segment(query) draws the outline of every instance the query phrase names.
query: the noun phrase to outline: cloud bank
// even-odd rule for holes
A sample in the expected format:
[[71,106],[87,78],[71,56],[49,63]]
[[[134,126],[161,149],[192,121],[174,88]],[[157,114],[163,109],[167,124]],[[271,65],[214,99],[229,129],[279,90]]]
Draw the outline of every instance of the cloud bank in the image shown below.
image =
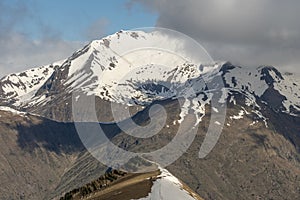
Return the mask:
[[[281,68],[281,70],[299,73],[300,53],[300,25],[299,21],[300,15],[298,11],[300,7],[300,1],[296,0],[208,0],[128,0],[128,7],[138,4],[143,6],[145,12],[153,12],[158,15],[157,26],[173,29],[184,33],[192,37],[201,43],[215,60],[230,61],[237,64],[250,66],[271,65]],[[8,73],[15,72],[32,67],[47,64],[68,57],[76,50],[82,47],[86,42],[77,42],[67,41],[62,38],[60,33],[47,26],[47,22],[41,22],[35,14],[34,10],[22,1],[17,0],[13,6],[0,1],[0,78]],[[92,22],[88,30],[83,30],[82,33],[88,40],[93,39],[104,33],[106,28],[109,23],[108,19],[98,19],[98,21]],[[33,38],[29,33],[23,32],[17,29],[23,24],[26,24],[24,20],[35,20],[40,35],[38,40]]]
[[[2,1],[0,1],[0,78],[9,73],[16,72],[33,67],[48,64],[68,57],[76,50],[83,46],[84,42],[76,42],[66,41],[61,38],[59,33],[52,29],[42,22],[38,21],[38,16],[35,16],[33,11],[29,9],[27,5],[20,1],[13,5],[6,4]],[[18,27],[26,20],[36,20],[36,23],[40,32],[40,36],[38,40],[34,39],[28,34],[18,30]]]
[[300,1],[294,0],[288,0],[284,1],[278,0],[208,0],[140,0],[132,0],[127,3],[129,8],[134,4],[141,4],[150,11],[158,13],[157,26],[173,29],[184,33],[192,37],[201,43],[208,51],[215,60],[229,60],[237,64],[252,66],[265,65],[275,65],[285,71],[299,72],[300,58],[300,14],[299,10],[300,6]]

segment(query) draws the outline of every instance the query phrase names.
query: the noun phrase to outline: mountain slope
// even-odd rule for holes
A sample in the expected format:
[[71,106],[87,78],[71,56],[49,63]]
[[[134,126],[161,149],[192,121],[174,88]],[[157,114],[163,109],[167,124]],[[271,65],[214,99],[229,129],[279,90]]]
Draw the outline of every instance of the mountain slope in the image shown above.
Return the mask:
[[[265,125],[264,121],[257,118],[255,114],[250,114],[250,110],[237,120],[233,118],[243,108],[232,103],[228,110],[226,125],[216,148],[204,159],[198,159],[198,151],[208,125],[210,109],[206,110],[207,114],[203,119],[194,142],[187,152],[173,164],[167,168],[195,191],[206,199],[253,199],[253,197],[280,199],[297,199],[299,195],[299,175],[300,163],[299,153],[292,142],[284,137],[284,132],[277,127],[288,127],[292,130],[291,126],[294,124],[296,132],[299,122],[290,120],[268,122],[268,129]],[[54,122],[18,112],[2,111],[1,116],[1,161],[3,173],[0,178],[6,183],[1,186],[1,199],[14,198],[21,196],[32,199],[50,199],[63,193],[79,187],[97,178],[99,174],[104,173],[106,168],[89,154],[83,150],[80,141],[76,142],[77,135],[75,129],[71,125]],[[136,139],[121,132],[113,137],[112,141],[125,149],[137,152],[159,148],[167,144],[174,135],[178,125],[165,127],[159,134],[149,139],[139,139],[137,144]],[[164,106],[168,109],[176,111],[167,122],[168,123],[179,117],[180,110],[171,102],[165,102]],[[15,173],[19,174],[17,178]],[[12,182],[8,180],[17,180]]]
[[[0,199],[51,199],[76,187],[80,187],[96,178],[100,174],[104,173],[107,167],[101,164],[88,153],[84,148],[76,132],[75,127],[72,123],[61,123],[52,121],[39,116],[17,111],[6,107],[0,107],[0,114],[1,146],[0,169],[2,172],[0,175],[2,184],[0,188]],[[162,169],[161,175],[156,177],[157,178],[173,177],[172,180],[177,179],[163,170]],[[142,194],[141,198],[146,196],[151,191],[150,182],[145,190]],[[181,190],[177,182],[175,185],[170,185],[175,189]],[[108,128],[107,134],[113,134],[113,128]],[[149,176],[141,175],[145,178],[138,180],[143,181]],[[148,174],[160,174],[155,171]],[[130,193],[136,198],[134,191]],[[135,180],[130,178],[129,182]]]
[[[97,160],[85,149],[73,123],[72,105],[86,96],[95,95],[95,109],[98,119],[86,118],[84,125],[99,124],[113,144],[127,151],[138,152],[152,152],[169,144],[181,127],[186,134],[194,127],[199,126],[192,145],[177,161],[166,168],[205,199],[298,199],[300,195],[300,157],[299,76],[291,74],[282,74],[275,67],[266,66],[251,68],[235,66],[230,63],[203,63],[199,66],[199,61],[192,56],[178,57],[174,52],[183,54],[182,45],[178,39],[155,33],[122,31],[110,36],[92,42],[62,62],[7,76],[0,80],[0,99],[1,169],[0,179],[6,183],[0,186],[1,199],[13,198],[52,199],[74,189],[79,188],[98,178],[108,168]],[[115,121],[128,124],[131,119],[140,126],[152,125],[153,130],[159,130],[157,134],[147,138],[134,137],[123,131]],[[214,130],[223,130],[218,143],[206,157],[199,159],[199,150],[205,141],[206,134],[211,126]],[[130,110],[130,116],[117,119],[112,115],[112,105]],[[158,104],[164,108],[168,116],[164,120],[157,110],[150,115],[152,106]],[[157,48],[142,48],[159,46],[169,48],[173,53]],[[90,112],[83,110],[82,117],[91,116]],[[100,144],[98,150],[105,155],[105,148]],[[224,122],[213,117],[224,115]],[[93,129],[86,129],[86,135],[92,133]],[[128,48],[138,50],[126,52]],[[115,156],[113,151],[107,155]],[[78,92],[82,95],[72,96]]]
[[[209,125],[211,109],[207,108],[206,115],[202,120],[195,139],[187,152],[175,162],[166,168],[190,186],[190,187],[205,199],[251,199],[256,198],[269,199],[297,199],[300,195],[299,187],[300,181],[299,177],[300,163],[299,151],[290,136],[296,136],[299,145],[299,118],[283,114],[279,117],[273,117],[268,120],[266,125],[263,119],[259,119],[256,114],[249,109],[236,103],[235,106],[233,102],[228,105],[226,121],[220,138],[217,144],[209,155],[203,159],[198,159],[199,149],[202,144]],[[171,125],[174,118],[167,119],[166,125],[159,134],[148,139],[138,139],[131,137],[124,133],[118,135],[112,140],[118,145],[129,151],[138,152],[143,152],[146,150],[153,151],[162,147],[169,143],[176,133],[179,125]],[[279,116],[268,107],[263,114],[266,116]],[[173,104],[165,105],[165,108],[170,109],[168,113],[173,112],[175,108]],[[177,116],[180,111],[177,107],[177,115],[172,114],[173,117]],[[239,115],[236,113],[244,113]]]
[[[196,93],[204,90],[206,86],[215,81],[214,77],[221,76],[224,82],[223,97],[228,96],[235,92],[239,92],[247,97],[249,105],[254,103],[258,99],[265,102],[274,109],[294,115],[298,115],[300,110],[299,93],[299,79],[296,75],[282,74],[274,67],[244,68],[225,63],[198,65],[199,61],[188,56],[184,59],[177,55],[187,55],[177,46],[183,45],[175,38],[170,38],[159,33],[153,33],[122,31],[102,39],[93,41],[82,49],[78,51],[63,62],[39,68],[33,71],[29,70],[18,74],[13,74],[3,78],[0,82],[0,96],[2,100],[1,104],[11,106],[17,109],[40,114],[59,121],[72,121],[72,92],[81,91],[90,95],[95,94],[98,112],[107,114],[99,121],[112,121],[111,110],[103,108],[112,103],[128,105],[136,111],[156,100],[182,96],[187,97],[187,91],[183,88],[193,88]],[[156,47],[164,47],[178,53],[176,55],[172,54],[166,50],[159,49]],[[270,94],[277,98],[269,98]],[[137,48],[132,52],[126,51]]]
[[1,182],[0,191],[0,199],[43,199],[47,193],[54,190],[64,171],[74,164],[78,154],[83,148],[75,134],[74,129],[69,125],[65,125],[47,120],[40,117],[14,111],[11,109],[5,109],[1,108],[0,113],[0,161],[0,178]]

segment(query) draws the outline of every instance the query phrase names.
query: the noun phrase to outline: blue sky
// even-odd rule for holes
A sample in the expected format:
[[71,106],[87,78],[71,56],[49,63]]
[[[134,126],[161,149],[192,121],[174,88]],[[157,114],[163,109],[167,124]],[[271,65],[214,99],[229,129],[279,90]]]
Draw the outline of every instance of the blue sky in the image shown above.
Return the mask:
[[127,0],[113,0],[109,1],[91,0],[28,0],[24,1],[14,0],[4,0],[5,4],[12,6],[20,4],[24,6],[28,14],[20,24],[19,22],[15,28],[18,31],[28,35],[34,39],[39,39],[44,36],[45,32],[48,31],[54,36],[60,37],[65,40],[80,41],[95,39],[89,37],[96,37],[97,30],[99,33],[99,37],[119,31],[121,29],[129,29],[147,26],[154,26],[157,18],[154,12],[148,12],[138,4],[136,4],[128,10]]
[[16,72],[33,67],[48,64],[68,57],[75,51],[81,48],[91,40],[98,39],[123,29],[125,30],[143,27],[158,26],[175,30],[190,36],[201,44],[215,60],[229,61],[241,65],[256,67],[262,65],[272,65],[287,71],[299,73],[300,38],[299,13],[300,1],[296,0],[253,0],[249,1],[233,0],[0,0],[0,77],[12,72]]
[[56,61],[68,58],[75,51],[81,48],[93,39],[100,39],[104,36],[114,33],[122,29],[125,30],[142,27],[155,26],[158,15],[140,4],[131,4],[130,9],[128,4],[131,0],[112,0],[108,1],[98,0],[6,0],[0,0],[0,78],[5,75],[10,73],[17,72],[34,67],[49,64]]

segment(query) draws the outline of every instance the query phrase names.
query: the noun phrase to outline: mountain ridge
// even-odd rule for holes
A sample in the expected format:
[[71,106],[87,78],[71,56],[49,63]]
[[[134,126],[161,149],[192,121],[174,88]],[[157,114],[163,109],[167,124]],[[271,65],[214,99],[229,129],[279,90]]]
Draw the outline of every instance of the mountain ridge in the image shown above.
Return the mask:
[[[172,164],[166,168],[205,199],[251,199],[255,198],[294,199],[300,196],[300,180],[298,175],[300,163],[300,126],[299,78],[290,74],[282,74],[275,67],[263,66],[256,68],[247,68],[233,65],[229,62],[199,64],[197,60],[191,57],[184,59],[161,49],[139,49],[145,45],[152,47],[160,43],[171,48],[174,52],[182,50],[178,40],[155,34],[139,32],[122,31],[101,40],[95,40],[63,61],[3,77],[0,81],[0,123],[3,150],[0,159],[2,174],[0,178],[7,180],[5,187],[0,188],[3,199],[20,197],[19,188],[26,188],[26,197],[51,199],[94,180],[107,169],[85,149],[78,135],[74,122],[72,106],[74,102],[81,99],[83,95],[95,96],[95,112],[98,118],[91,121],[87,118],[85,123],[96,123],[104,129],[114,145],[127,151],[138,152],[151,151],[164,146],[170,142],[182,124],[188,124],[188,128],[199,125],[195,138],[188,151]],[[163,107],[168,115],[158,134],[148,138],[137,138],[129,135],[119,127],[116,121],[132,120],[138,125],[143,126],[151,123],[150,111],[152,106],[157,104]],[[211,124],[217,128],[222,127],[222,133],[217,144],[206,157],[199,159],[199,150],[205,139],[206,133]],[[130,111],[130,117],[115,119],[111,109],[115,104]],[[26,162],[24,169],[19,166],[24,156],[32,162],[33,167]],[[39,178],[33,172],[38,169],[37,174],[48,168],[47,176]],[[224,121],[214,119],[212,115],[220,115],[226,110]],[[163,121],[158,112],[154,112],[153,120]],[[7,181],[19,173],[17,184]],[[137,48],[137,51],[126,52],[126,47]],[[72,96],[77,92],[82,92],[82,96]],[[48,167],[49,162],[54,166]]]

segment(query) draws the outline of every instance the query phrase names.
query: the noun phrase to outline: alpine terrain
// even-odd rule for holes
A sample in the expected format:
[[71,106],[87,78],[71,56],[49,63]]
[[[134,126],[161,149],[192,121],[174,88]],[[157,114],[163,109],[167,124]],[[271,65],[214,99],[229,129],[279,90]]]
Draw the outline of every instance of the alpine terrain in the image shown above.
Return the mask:
[[[229,62],[213,62],[201,59],[210,56],[187,53],[181,39],[160,32],[128,31],[121,31],[102,39],[93,41],[64,60],[48,65],[5,76],[0,81],[0,199],[101,199],[118,200],[143,199],[181,200],[204,199],[250,199],[300,199],[300,79],[296,74],[284,73],[271,66],[260,66],[256,68],[243,67],[234,65]],[[90,152],[78,131],[78,126],[86,127],[86,136],[97,150],[97,154],[106,156],[112,159],[121,159],[115,151],[108,152],[103,143],[89,138],[95,130],[91,129],[95,125],[100,126],[109,140],[116,146],[123,150],[138,153],[153,152],[166,146],[179,134],[180,144],[164,155],[156,153],[153,156],[134,158],[130,165],[123,165],[115,170],[97,160],[94,154]],[[158,160],[163,162],[176,154],[182,141],[191,136],[191,142],[175,161],[165,166]],[[84,101],[86,97],[93,97],[95,117],[85,106],[79,110],[73,105],[77,102]],[[147,126],[156,133],[147,138],[138,128]],[[132,124],[135,124],[124,130],[120,125]],[[128,111],[128,115],[118,114],[119,110]],[[212,143],[211,138],[217,138]],[[133,174],[130,170],[139,172]]]

